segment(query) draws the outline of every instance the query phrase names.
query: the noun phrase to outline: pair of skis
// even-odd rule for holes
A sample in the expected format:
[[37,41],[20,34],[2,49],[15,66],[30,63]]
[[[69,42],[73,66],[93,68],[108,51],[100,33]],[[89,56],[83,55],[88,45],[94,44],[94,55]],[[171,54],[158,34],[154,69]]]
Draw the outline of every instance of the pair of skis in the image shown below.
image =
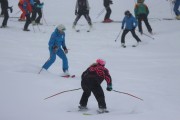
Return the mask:
[[91,111],[90,112],[88,108],[84,109],[80,109],[75,111],[72,111],[70,110],[66,112],[79,112],[83,114],[81,115],[96,115],[100,114],[109,113],[109,111],[107,110],[104,111],[96,110],[96,112]]
[[[132,47],[136,47],[140,44],[135,44],[133,45],[132,46]],[[121,45],[121,47],[126,48],[126,45]]]
[[60,77],[67,78],[75,78],[75,75],[64,75],[66,76],[62,76]]

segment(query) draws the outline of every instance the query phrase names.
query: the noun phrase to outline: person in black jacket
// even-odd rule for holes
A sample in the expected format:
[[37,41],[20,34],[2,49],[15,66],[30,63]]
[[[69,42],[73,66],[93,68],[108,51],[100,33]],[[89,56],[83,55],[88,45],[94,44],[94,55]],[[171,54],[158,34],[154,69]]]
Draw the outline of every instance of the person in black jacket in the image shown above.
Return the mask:
[[113,4],[112,0],[104,0],[104,6],[106,10],[106,14],[105,15],[103,23],[104,22],[111,22],[114,21],[110,19],[111,11],[112,13],[110,6],[110,4]]
[[75,8],[75,13],[76,17],[73,23],[73,27],[74,29],[78,21],[81,17],[83,15],[87,21],[91,29],[92,25],[91,18],[90,19],[89,12],[90,8],[89,5],[88,0],[77,0]]
[[4,16],[3,13],[2,7],[1,0],[0,0],[1,8],[1,12],[0,17],[3,17]]
[[[42,2],[41,4],[40,0],[34,0],[34,4],[32,14],[32,18],[31,16],[32,23],[33,25],[40,24],[41,24],[40,21],[42,17],[42,10],[44,3]],[[36,17],[38,13],[38,17],[36,19]]]
[[91,93],[91,91],[94,95],[98,103],[99,108],[98,112],[102,113],[105,112],[109,112],[106,109],[106,105],[105,98],[103,90],[101,86],[101,84],[103,81],[105,79],[107,83],[107,90],[110,91],[112,90],[112,81],[111,77],[107,68],[105,68],[105,61],[101,59],[97,59],[96,62],[97,63],[94,63],[83,72],[81,78],[81,86],[83,90],[83,92],[82,96],[80,100],[80,104],[79,108],[80,110],[84,110],[87,109],[87,104],[89,96],[90,98]]
[[3,20],[1,28],[3,28],[7,27],[7,23],[9,16],[8,9],[10,9],[12,13],[12,8],[8,6],[8,0],[1,0],[1,2],[2,12],[4,16],[4,20]]

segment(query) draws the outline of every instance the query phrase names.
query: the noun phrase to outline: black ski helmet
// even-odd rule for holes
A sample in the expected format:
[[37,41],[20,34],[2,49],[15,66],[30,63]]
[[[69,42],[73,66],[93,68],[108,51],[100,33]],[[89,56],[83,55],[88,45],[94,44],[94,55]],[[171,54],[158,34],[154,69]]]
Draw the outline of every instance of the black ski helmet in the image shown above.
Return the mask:
[[127,16],[129,16],[131,14],[129,10],[128,10],[123,13]]

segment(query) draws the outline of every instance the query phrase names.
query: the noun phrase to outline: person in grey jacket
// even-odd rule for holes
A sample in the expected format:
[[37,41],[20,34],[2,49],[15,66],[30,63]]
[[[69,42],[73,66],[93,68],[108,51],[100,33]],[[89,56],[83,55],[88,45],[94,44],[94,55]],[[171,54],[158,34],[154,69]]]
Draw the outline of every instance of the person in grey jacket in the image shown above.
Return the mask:
[[90,27],[92,27],[92,24],[91,19],[89,15],[89,11],[90,9],[89,5],[88,0],[77,0],[75,8],[75,13],[76,17],[73,23],[73,27],[74,29],[78,21],[81,17],[83,15],[87,21]]

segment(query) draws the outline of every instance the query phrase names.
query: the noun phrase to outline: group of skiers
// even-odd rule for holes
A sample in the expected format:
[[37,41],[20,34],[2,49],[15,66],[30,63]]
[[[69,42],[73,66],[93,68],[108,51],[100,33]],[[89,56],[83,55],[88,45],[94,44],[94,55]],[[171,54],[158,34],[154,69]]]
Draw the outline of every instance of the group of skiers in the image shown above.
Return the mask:
[[[24,21],[26,20],[24,27],[24,29],[22,30],[27,31],[31,31],[28,28],[29,24],[32,23],[33,25],[40,24],[41,24],[40,21],[42,17],[42,10],[44,3],[42,2],[41,4],[40,0],[19,0],[19,1],[18,5],[20,9],[22,12],[21,17],[20,15],[19,21]],[[38,13],[38,18],[37,16]]]
[[[112,81],[111,77],[107,68],[105,68],[105,64],[106,64],[105,60],[101,59],[97,59],[96,62],[91,65],[82,73],[81,80],[81,86],[83,90],[83,93],[79,104],[80,104],[79,108],[80,110],[84,110],[88,109],[87,107],[88,99],[90,96],[92,91],[98,103],[99,108],[98,112],[101,113],[108,112],[107,110],[104,93],[102,88],[101,85],[101,84],[103,81],[105,79],[107,83],[107,90],[110,91],[112,90]],[[65,31],[66,29],[64,25],[62,24],[61,24],[56,27],[54,32],[52,34],[48,44],[49,46],[49,52],[50,56],[48,60],[44,63],[40,72],[39,73],[42,71],[46,71],[55,61],[56,59],[56,55],[60,58],[62,59],[62,69],[64,73],[60,76],[63,77],[69,77],[70,75],[70,73],[68,71],[69,66],[68,65],[68,60],[66,55],[68,52],[68,50],[65,43]]]
[[[87,103],[92,91],[98,103],[99,111],[100,113],[107,112],[107,110],[104,93],[101,84],[104,79],[107,83],[107,90],[110,91],[112,90],[112,80],[108,70],[105,66],[106,62],[102,59],[97,59],[96,62],[91,65],[82,73],[81,78],[81,84],[83,91],[82,98],[81,96],[79,109],[82,110],[87,109]],[[149,10],[147,6],[144,2],[144,0],[137,0],[134,10],[135,18],[129,10],[124,12],[125,17],[123,19],[121,28],[123,31],[121,38],[121,45],[124,49],[126,47],[125,42],[125,37],[128,32],[131,32],[133,37],[137,40],[137,45],[141,42],[140,38],[136,34],[135,30],[137,26],[140,33],[143,34],[142,23],[143,20],[147,28],[148,32],[152,34],[152,29],[148,21]],[[49,52],[50,56],[48,60],[44,64],[39,74],[43,70],[48,70],[49,67],[54,63],[56,59],[56,55],[62,59],[62,67],[63,73],[62,77],[71,75],[68,70],[69,69],[67,56],[66,55],[68,52],[65,41],[65,32],[66,28],[63,24],[59,24],[55,29],[51,36],[48,44],[49,46]],[[28,27],[30,23],[34,24],[39,24],[42,17],[42,10],[44,3],[41,3],[40,0],[19,0],[18,6],[22,12],[21,17],[20,15],[19,21],[26,21],[24,27],[23,31],[29,31]],[[76,26],[78,21],[81,17],[83,15],[87,21],[90,27],[92,27],[92,22],[89,13],[90,8],[89,5],[88,0],[77,0],[75,8],[75,13],[76,17],[73,23],[73,29]],[[1,4],[2,12],[4,19],[1,27],[7,27],[7,21],[9,17],[8,12],[9,8],[12,12],[12,7],[8,7],[8,0],[0,0]],[[110,5],[113,4],[112,0],[104,0],[104,5],[106,12],[103,22],[108,23],[114,21],[110,19],[111,11]],[[176,0],[174,4],[177,4],[174,10],[176,14],[178,19],[180,15],[178,9],[180,2],[180,0]],[[38,14],[38,17],[35,16]]]
[[[44,3],[41,3],[40,0],[19,0],[18,5],[18,6],[22,12],[21,17],[20,15],[19,21],[26,21],[23,29],[25,31],[31,31],[28,28],[29,24],[32,23],[33,25],[37,24],[41,24],[40,21],[42,17],[42,10]],[[12,13],[12,7],[9,7],[8,2],[8,0],[0,0],[1,4],[2,12],[1,10],[1,15],[5,17],[4,18],[1,28],[3,28],[7,27],[7,22],[9,17],[8,10],[9,8],[11,13]],[[37,16],[38,13],[38,18]]]

